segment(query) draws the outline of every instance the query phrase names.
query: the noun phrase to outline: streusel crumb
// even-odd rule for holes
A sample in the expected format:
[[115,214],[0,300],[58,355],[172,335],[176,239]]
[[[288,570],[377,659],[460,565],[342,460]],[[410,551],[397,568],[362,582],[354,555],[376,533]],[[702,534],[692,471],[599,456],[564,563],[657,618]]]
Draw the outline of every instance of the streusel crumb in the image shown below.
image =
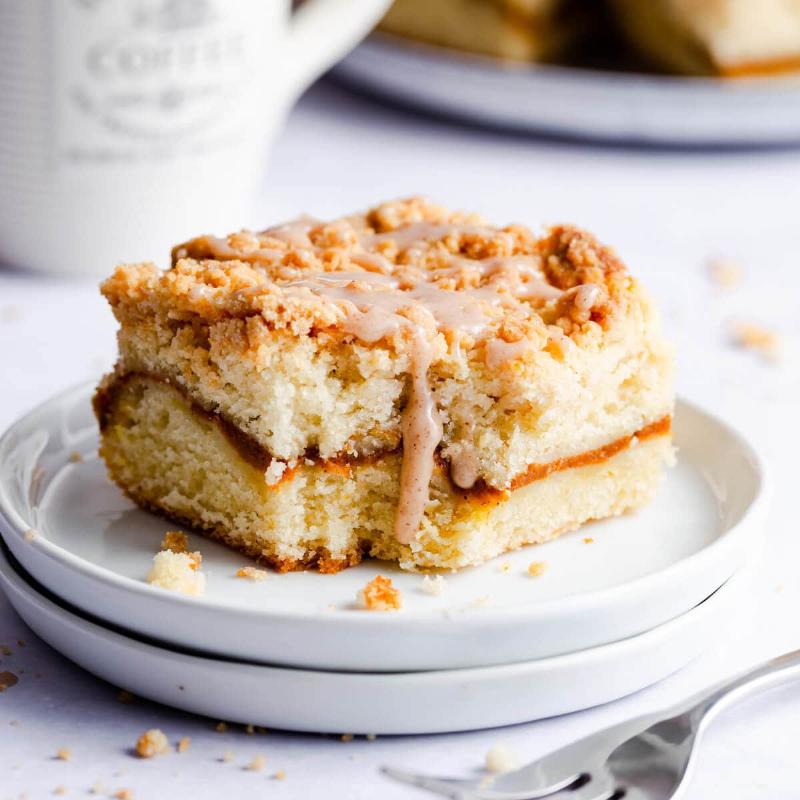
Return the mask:
[[70,760],[71,756],[71,750],[68,748],[60,748],[55,755],[58,760],[66,761]]
[[114,800],[133,800],[134,796],[132,790],[125,788],[117,791],[113,796]]
[[391,579],[378,575],[357,593],[357,602],[364,608],[371,611],[383,611],[400,610],[402,603],[402,595],[393,585]]
[[187,534],[181,531],[170,530],[165,533],[160,546],[161,551],[169,550],[175,553],[183,553],[188,552],[188,538]]
[[184,753],[188,751],[190,747],[191,738],[187,736],[183,736],[177,743],[176,749],[178,753]]
[[286,779],[286,772],[281,769],[277,769],[273,775],[273,778],[276,780],[282,781]]
[[776,361],[780,358],[782,344],[780,334],[758,324],[747,322],[738,322],[733,325],[732,332],[733,341],[740,347],[758,352],[761,356],[770,361]]
[[253,771],[260,771],[265,767],[266,761],[264,757],[259,755],[253,758],[251,762],[248,764],[247,769]]
[[36,529],[30,528],[25,531],[24,536],[24,540],[29,543],[33,541],[38,535]]
[[206,582],[206,576],[199,569],[201,558],[200,553],[176,553],[169,550],[165,550],[156,554],[153,559],[153,566],[147,577],[148,583],[155,586],[191,596],[200,596],[205,592]]
[[83,458],[79,451],[72,451],[69,456],[69,461],[72,463],[78,463],[82,462]]
[[725,259],[713,259],[707,263],[708,274],[713,283],[719,287],[725,289],[729,289],[734,288],[740,284],[744,277],[744,270],[738,263]]
[[169,743],[165,734],[159,729],[150,729],[141,735],[137,741],[135,750],[138,756],[142,758],[149,758],[166,753],[169,749]]
[[265,571],[252,566],[245,566],[238,569],[236,573],[237,577],[243,578],[258,582],[265,580],[269,574]]
[[528,574],[533,577],[538,577],[545,573],[547,567],[546,562],[536,561],[532,561],[529,565],[527,569]]
[[486,769],[491,772],[496,773],[502,773],[511,771],[517,767],[519,763],[518,757],[505,745],[499,743],[492,746],[486,754]]
[[425,575],[422,581],[422,591],[433,596],[441,596],[445,589],[445,578],[441,575],[437,575],[433,576]]

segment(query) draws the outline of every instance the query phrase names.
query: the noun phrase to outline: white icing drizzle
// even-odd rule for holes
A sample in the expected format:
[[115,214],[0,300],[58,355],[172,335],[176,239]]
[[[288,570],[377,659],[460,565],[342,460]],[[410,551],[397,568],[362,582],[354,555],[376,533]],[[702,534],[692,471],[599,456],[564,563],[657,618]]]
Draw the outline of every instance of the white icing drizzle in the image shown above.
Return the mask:
[[590,311],[600,298],[603,291],[598,285],[589,283],[581,285],[577,288],[575,299],[575,305],[578,310],[584,312]]
[[507,342],[499,338],[495,338],[487,342],[485,352],[485,363],[489,370],[492,371],[497,369],[506,363],[518,359],[532,349],[532,342],[525,338],[515,342]]
[[427,375],[432,359],[432,347],[425,334],[417,327],[413,335],[411,357],[411,385],[407,405],[402,419],[403,453],[400,481],[400,493],[395,524],[395,535],[400,544],[408,544],[416,538],[429,496],[429,485],[433,473],[435,452],[444,431]]
[[474,449],[470,447],[463,447],[450,457],[450,476],[456,486],[463,489],[468,489],[475,485],[479,476],[478,471],[479,466],[477,455]]

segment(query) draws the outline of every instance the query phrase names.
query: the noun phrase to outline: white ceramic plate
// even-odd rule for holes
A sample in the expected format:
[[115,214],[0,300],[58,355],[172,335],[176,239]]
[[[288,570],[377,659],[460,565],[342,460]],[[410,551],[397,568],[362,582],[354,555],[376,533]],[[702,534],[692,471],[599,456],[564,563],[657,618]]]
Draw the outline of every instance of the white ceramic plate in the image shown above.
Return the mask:
[[795,77],[728,80],[603,71],[522,63],[518,64],[427,45],[383,34],[374,34],[337,65],[335,73],[349,83],[375,94],[438,114],[516,130],[530,130],[599,139],[687,145],[736,145],[800,143],[800,81]]
[[211,659],[156,645],[94,622],[50,599],[21,572],[12,568],[0,544],[0,583],[20,616],[44,641],[93,674],[146,698],[219,719],[298,731],[365,734],[423,734],[489,728],[549,717],[605,703],[647,687],[680,669],[727,634],[726,622],[738,620],[748,575],[739,573],[697,608],[664,625],[627,640],[576,653],[511,665],[447,671],[398,673],[357,673],[302,670]]
[[[636,514],[592,525],[547,544],[522,550],[476,568],[446,577],[442,596],[425,594],[421,575],[402,573],[391,565],[372,561],[331,576],[314,572],[271,575],[260,584],[233,577],[246,558],[192,533],[191,545],[202,551],[209,584],[204,598],[190,598],[150,586],[144,581],[164,532],[173,525],[134,507],[106,477],[103,464],[95,456],[98,433],[89,406],[90,386],[81,386],[45,403],[13,426],[0,441],[0,529],[15,556],[38,582],[78,609],[152,639],[217,655],[267,663],[336,670],[391,671],[462,668],[529,660],[583,649],[638,634],[688,611],[720,587],[760,546],[764,507],[761,470],[750,448],[729,428],[686,403],[678,404],[675,435],[680,452],[678,467],[670,470],[654,504]],[[378,572],[390,574],[405,597],[400,613],[372,613],[354,609],[355,593]],[[532,560],[547,562],[546,574],[534,579],[525,570]],[[76,450],[84,455],[80,463],[69,459]],[[31,541],[24,533],[31,527],[38,533]]]

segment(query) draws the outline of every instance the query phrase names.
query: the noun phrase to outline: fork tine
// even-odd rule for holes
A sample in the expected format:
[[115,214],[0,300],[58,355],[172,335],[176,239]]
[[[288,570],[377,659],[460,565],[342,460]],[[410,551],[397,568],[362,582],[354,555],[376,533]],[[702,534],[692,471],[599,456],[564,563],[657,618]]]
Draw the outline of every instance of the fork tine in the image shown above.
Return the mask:
[[420,788],[439,793],[454,800],[466,800],[476,785],[477,781],[437,777],[415,773],[387,766],[381,766],[381,772],[392,779]]

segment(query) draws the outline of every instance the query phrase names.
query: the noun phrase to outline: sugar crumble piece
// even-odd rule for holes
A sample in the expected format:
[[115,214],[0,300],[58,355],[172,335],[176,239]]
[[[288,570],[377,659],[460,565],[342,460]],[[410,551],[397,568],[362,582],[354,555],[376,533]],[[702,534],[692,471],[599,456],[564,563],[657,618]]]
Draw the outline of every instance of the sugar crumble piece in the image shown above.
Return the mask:
[[267,571],[251,566],[245,566],[238,569],[236,573],[236,577],[247,579],[258,582],[265,580],[268,576]]
[[265,767],[266,761],[263,756],[257,755],[259,756],[254,757],[247,766],[246,769],[252,771],[261,771]]
[[205,593],[206,581],[206,575],[199,570],[200,562],[200,553],[176,553],[170,550],[165,550],[156,554],[153,559],[153,566],[147,577],[147,582],[151,585],[190,596],[200,596]]
[[38,535],[37,531],[32,528],[28,528],[24,534],[24,541],[29,543],[33,541]]
[[739,321],[732,326],[731,336],[733,341],[738,347],[756,352],[766,360],[772,362],[777,362],[781,358],[782,343],[780,335],[774,331],[755,323]]
[[529,565],[527,569],[527,573],[532,577],[538,577],[544,574],[547,568],[546,562],[536,561],[532,561]]
[[169,749],[169,743],[167,737],[161,730],[156,728],[148,730],[141,735],[137,741],[135,750],[138,756],[142,758],[149,758],[166,753]]
[[283,769],[279,769],[274,772],[273,776],[272,776],[274,780],[282,781],[286,779],[286,773]]
[[589,544],[594,543],[594,539],[591,537],[585,537],[584,536],[583,541],[585,544]]
[[69,461],[72,463],[79,463],[83,461],[82,454],[78,451],[72,451],[69,456]]
[[442,575],[437,575],[433,576],[425,575],[422,580],[421,588],[424,593],[434,596],[441,596],[446,588],[445,579]]
[[707,264],[707,272],[710,279],[717,287],[724,289],[731,289],[741,284],[744,278],[744,271],[741,265],[729,259],[711,259]]
[[59,760],[66,761],[70,760],[71,756],[71,750],[68,748],[59,748],[56,754],[56,759]]
[[187,553],[189,549],[188,535],[181,531],[170,530],[165,533],[159,549],[163,551],[168,550],[177,553]]
[[517,768],[519,761],[517,755],[502,743],[497,743],[490,748],[486,755],[486,768],[489,772],[496,773],[502,773],[509,772]]
[[19,678],[13,672],[7,671],[2,671],[0,674],[0,693],[1,693],[17,684],[19,682]]
[[228,729],[227,723],[223,721],[219,721],[215,726],[215,731],[219,733],[226,733]]
[[176,751],[179,753],[184,753],[188,751],[190,747],[191,740],[189,736],[185,736],[180,738],[176,746]]
[[125,788],[116,791],[113,796],[114,800],[133,800],[134,796],[132,790]]
[[117,695],[117,701],[122,704],[131,704],[135,702],[135,696],[130,692],[126,690],[120,690]]
[[378,574],[373,580],[366,584],[364,588],[357,593],[357,601],[360,606],[370,611],[387,611],[400,610],[402,603],[402,595],[393,585],[391,579]]

